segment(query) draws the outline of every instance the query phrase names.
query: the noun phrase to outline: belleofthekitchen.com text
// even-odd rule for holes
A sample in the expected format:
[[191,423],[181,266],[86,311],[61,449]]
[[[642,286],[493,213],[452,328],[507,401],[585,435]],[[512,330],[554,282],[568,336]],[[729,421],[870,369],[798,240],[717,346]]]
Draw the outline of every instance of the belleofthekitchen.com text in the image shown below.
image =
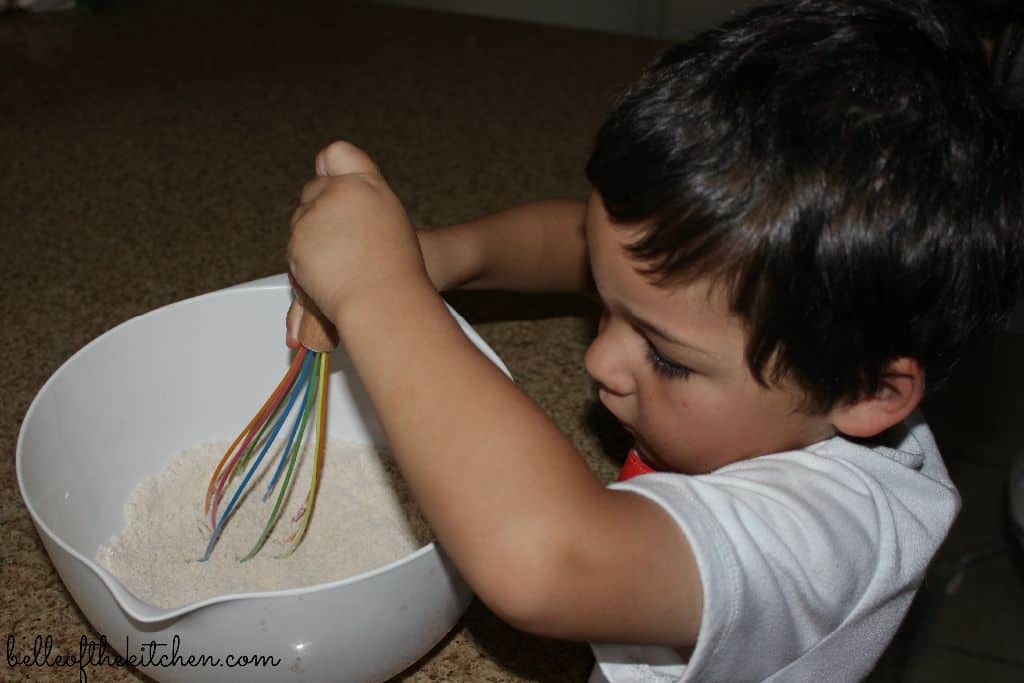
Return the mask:
[[31,641],[19,641],[13,634],[6,638],[6,657],[8,667],[27,669],[37,668],[78,670],[80,683],[88,682],[88,667],[191,667],[250,668],[276,667],[281,664],[281,658],[255,653],[238,653],[219,656],[203,654],[181,654],[181,637],[175,634],[169,643],[155,640],[142,642],[133,651],[129,638],[125,636],[123,656],[114,651],[104,635],[94,641],[83,634],[79,640],[77,654],[61,654],[62,647],[54,642],[53,636],[37,634]]

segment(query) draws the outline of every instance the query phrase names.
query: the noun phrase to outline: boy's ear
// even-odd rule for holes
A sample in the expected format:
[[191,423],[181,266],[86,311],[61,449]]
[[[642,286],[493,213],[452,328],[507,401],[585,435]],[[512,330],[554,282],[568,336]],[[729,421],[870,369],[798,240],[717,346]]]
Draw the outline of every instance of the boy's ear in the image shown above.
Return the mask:
[[889,362],[884,370],[880,389],[874,395],[834,407],[830,414],[832,424],[841,433],[855,437],[873,437],[905,419],[919,404],[924,394],[925,378],[923,369],[917,360],[907,357],[900,357]]

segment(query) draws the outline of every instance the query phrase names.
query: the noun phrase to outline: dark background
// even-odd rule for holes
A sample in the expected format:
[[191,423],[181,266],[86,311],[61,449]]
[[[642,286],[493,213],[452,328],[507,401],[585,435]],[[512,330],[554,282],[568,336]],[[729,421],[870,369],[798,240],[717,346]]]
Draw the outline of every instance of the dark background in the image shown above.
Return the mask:
[[[48,376],[83,344],[123,321],[172,301],[283,271],[288,219],[317,150],[335,137],[349,139],[372,153],[418,223],[437,226],[540,197],[582,197],[588,192],[582,171],[593,133],[621,88],[667,44],[655,40],[334,0],[178,2],[99,2],[97,8],[40,15],[16,13],[0,17],[0,338],[5,383],[0,409],[0,633],[27,641],[37,634],[51,634],[70,651],[82,634],[95,638],[53,571],[18,494],[13,468],[18,428],[31,400]],[[964,510],[935,564],[911,616],[872,681],[1024,680],[1024,638],[1017,623],[1024,610],[1024,592],[1006,533],[1005,493],[1010,460],[1022,442],[1019,388],[1024,372],[1018,336],[988,338],[964,361],[950,385],[925,407],[964,499]],[[581,363],[594,323],[594,310],[562,297],[451,295],[450,300],[504,359],[522,387],[574,441],[602,480],[613,478],[626,443],[596,404]],[[592,662],[586,645],[550,641],[514,632],[476,601],[452,635],[400,678],[414,680],[583,681]],[[72,680],[61,671],[0,669],[2,680]],[[93,680],[137,680],[136,673],[102,669]],[[984,20],[993,36],[1000,25],[988,11]]]

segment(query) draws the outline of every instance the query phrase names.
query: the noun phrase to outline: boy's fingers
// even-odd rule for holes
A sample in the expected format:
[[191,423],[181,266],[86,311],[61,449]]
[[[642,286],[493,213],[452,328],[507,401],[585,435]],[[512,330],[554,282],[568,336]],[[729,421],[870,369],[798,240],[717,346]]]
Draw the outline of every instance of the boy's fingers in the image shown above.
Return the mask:
[[318,176],[334,176],[350,174],[356,174],[381,175],[379,169],[367,154],[353,144],[343,141],[334,141],[319,152],[316,159],[316,171]]
[[304,307],[298,299],[294,299],[286,316],[286,345],[290,348],[296,348],[299,346],[298,333],[304,313]]
[[300,195],[300,203],[305,204],[319,196],[330,183],[329,177],[318,177],[308,182],[304,185]]

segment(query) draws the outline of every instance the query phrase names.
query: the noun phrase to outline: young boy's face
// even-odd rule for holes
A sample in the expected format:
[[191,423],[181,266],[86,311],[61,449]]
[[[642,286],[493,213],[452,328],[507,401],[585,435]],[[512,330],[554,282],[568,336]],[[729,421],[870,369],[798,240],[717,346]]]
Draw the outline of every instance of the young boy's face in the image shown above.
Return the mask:
[[803,394],[791,381],[770,390],[758,384],[749,371],[744,357],[746,334],[739,319],[729,313],[724,294],[700,281],[691,285],[656,287],[636,271],[625,246],[638,237],[637,231],[612,224],[596,191],[589,200],[586,228],[590,264],[596,287],[605,307],[598,334],[586,355],[586,369],[599,385],[599,399],[635,437],[637,450],[654,468],[693,474],[709,472],[729,463],[764,454],[802,447],[835,434],[827,415],[808,415],[798,411]]

